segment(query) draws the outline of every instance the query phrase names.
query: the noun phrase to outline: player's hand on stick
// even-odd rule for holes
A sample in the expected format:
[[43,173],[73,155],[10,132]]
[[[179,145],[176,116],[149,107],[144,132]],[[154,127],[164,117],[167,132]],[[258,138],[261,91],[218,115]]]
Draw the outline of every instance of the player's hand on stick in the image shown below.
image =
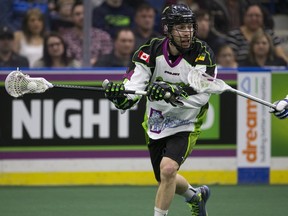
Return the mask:
[[[188,96],[188,95],[180,86],[176,85],[172,85],[162,81],[160,82],[155,82],[147,86],[147,96],[150,101],[154,101],[165,100],[165,102],[169,103],[173,106],[182,106],[183,104],[179,99],[180,97],[185,98],[189,97]],[[168,94],[168,98],[167,96]]]
[[273,107],[270,111],[270,113],[274,113],[274,114],[277,118],[282,119],[288,118],[288,96],[287,94],[286,98],[283,99],[275,102],[274,103],[276,106],[274,110]]
[[128,100],[125,94],[124,95],[125,88],[123,83],[116,83],[105,80],[102,84],[102,85],[105,90],[105,97],[109,100],[114,104],[116,108],[120,109],[125,110],[127,105]]
[[105,85],[103,85],[103,86],[105,90],[105,94],[106,98],[112,101],[113,99],[121,97],[125,97],[124,94],[125,88],[123,83],[119,83],[109,82]]

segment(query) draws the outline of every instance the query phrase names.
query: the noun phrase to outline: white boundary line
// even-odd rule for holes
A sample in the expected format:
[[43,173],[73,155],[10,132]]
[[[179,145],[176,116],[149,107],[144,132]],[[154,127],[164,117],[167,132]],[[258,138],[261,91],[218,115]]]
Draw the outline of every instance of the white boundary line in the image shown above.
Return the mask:
[[[77,172],[81,171],[86,172],[93,171],[152,171],[152,166],[149,158],[141,158],[137,159],[125,158],[121,158],[117,159],[113,158],[114,159],[54,159],[26,160],[0,160],[0,172],[4,173],[15,172],[22,172],[20,173],[31,172]],[[188,158],[185,162],[180,169],[181,171],[206,170],[236,170],[236,158],[206,157],[208,158]]]

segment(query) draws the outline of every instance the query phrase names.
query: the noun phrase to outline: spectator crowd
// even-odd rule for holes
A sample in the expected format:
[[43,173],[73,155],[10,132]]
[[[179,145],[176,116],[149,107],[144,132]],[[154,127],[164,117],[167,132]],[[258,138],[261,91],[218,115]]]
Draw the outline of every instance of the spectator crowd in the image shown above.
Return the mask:
[[156,1],[150,0],[91,0],[92,8],[85,8],[83,2],[78,0],[1,0],[3,4],[0,9],[0,67],[8,67],[47,68],[70,67],[77,68],[83,65],[84,18],[86,10],[91,9],[91,20],[89,52],[91,67],[127,67],[134,52],[147,41],[155,37],[161,37],[163,33],[161,25],[161,11],[170,4],[180,3],[188,5],[196,15],[198,28],[196,37],[207,43],[215,53],[218,66],[222,68],[288,66],[288,49],[282,43],[288,43],[288,28],[280,30],[285,33],[280,37],[276,32],[280,32],[274,19],[275,15],[281,15],[288,20],[288,1],[284,0],[273,3],[273,7],[265,1],[257,0],[163,0]]

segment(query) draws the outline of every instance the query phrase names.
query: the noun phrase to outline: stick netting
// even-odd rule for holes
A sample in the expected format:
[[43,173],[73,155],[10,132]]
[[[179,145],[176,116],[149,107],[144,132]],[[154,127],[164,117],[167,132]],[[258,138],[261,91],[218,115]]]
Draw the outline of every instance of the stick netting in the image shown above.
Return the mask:
[[8,94],[14,97],[18,97],[28,93],[40,93],[45,92],[48,88],[53,87],[52,84],[48,83],[44,78],[32,78],[25,74],[17,70],[10,73],[7,77],[5,81],[5,87]]
[[222,80],[221,79],[217,79],[205,73],[203,73],[196,71],[191,71],[188,75],[188,81],[191,87],[199,93],[203,93],[204,92],[214,94],[220,94],[232,88],[228,85]]

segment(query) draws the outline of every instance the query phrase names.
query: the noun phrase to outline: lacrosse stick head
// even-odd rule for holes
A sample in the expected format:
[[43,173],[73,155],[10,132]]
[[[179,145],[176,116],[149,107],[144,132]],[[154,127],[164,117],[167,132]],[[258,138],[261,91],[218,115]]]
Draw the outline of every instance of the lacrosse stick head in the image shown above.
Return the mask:
[[53,85],[43,78],[32,78],[28,76],[30,75],[24,74],[17,68],[17,70],[10,73],[8,75],[5,80],[5,88],[8,94],[16,98],[28,93],[40,93],[45,92],[48,88],[52,88],[54,86]]
[[205,73],[198,71],[190,71],[188,75],[188,82],[193,89],[199,93],[204,93],[216,94],[220,94],[228,90],[233,88],[227,84],[222,80],[221,79],[217,79]]

